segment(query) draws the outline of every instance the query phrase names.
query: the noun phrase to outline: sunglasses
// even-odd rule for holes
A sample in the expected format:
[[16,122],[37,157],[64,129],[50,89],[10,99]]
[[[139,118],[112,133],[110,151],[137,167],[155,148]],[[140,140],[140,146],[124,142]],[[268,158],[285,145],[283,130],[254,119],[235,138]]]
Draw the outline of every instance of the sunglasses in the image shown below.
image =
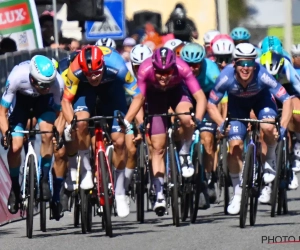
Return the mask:
[[40,82],[36,80],[33,78],[32,79],[32,84],[37,87],[44,90],[50,89],[53,84],[54,86],[55,80],[49,83]]
[[236,66],[245,67],[254,67],[255,65],[255,60],[238,60],[240,61],[236,61],[235,64]]
[[84,72],[84,75],[87,77],[97,77],[101,76],[101,75],[103,71],[103,69],[99,69],[101,70],[94,71]]
[[231,62],[232,61],[232,57],[230,56],[215,56],[216,63],[221,64],[224,62],[227,64]]
[[188,65],[194,69],[199,69],[201,67],[201,63],[188,63]]
[[168,76],[172,74],[173,74],[174,70],[175,69],[170,68],[172,69],[158,70],[156,68],[155,73],[162,76]]
[[137,75],[140,65],[132,65],[133,70]]

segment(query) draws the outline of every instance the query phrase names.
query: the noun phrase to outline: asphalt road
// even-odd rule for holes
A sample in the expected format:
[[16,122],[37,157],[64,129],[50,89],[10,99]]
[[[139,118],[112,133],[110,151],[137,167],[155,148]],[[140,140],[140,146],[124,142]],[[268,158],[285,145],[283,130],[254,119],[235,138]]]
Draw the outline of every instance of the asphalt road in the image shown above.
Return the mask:
[[47,232],[44,233],[39,230],[39,216],[34,217],[34,235],[32,239],[27,239],[25,232],[26,221],[24,220],[11,223],[0,228],[0,249],[5,250],[60,249],[99,249],[130,250],[141,249],[145,250],[162,249],[236,249],[299,249],[300,243],[298,242],[293,243],[269,244],[273,241],[294,240],[294,238],[299,241],[300,231],[300,190],[288,191],[289,201],[289,214],[270,218],[270,206],[264,205],[259,205],[257,224],[253,227],[248,226],[244,229],[239,228],[239,216],[227,216],[223,214],[223,203],[213,205],[209,210],[199,210],[196,224],[183,223],[177,228],[172,225],[172,220],[171,215],[158,218],[153,212],[147,212],[145,218],[145,224],[140,224],[136,222],[135,204],[131,201],[131,213],[127,218],[123,219],[116,217],[112,217],[114,238],[107,237],[101,227],[101,217],[93,217],[93,228],[91,233],[83,235],[80,228],[73,228],[73,213],[67,212],[59,222],[55,221],[47,221]]

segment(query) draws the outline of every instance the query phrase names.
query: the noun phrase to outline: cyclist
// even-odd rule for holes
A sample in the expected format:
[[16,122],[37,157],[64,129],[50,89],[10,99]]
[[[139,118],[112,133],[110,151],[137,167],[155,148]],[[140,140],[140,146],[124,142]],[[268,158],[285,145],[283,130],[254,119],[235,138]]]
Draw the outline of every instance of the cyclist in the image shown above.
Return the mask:
[[100,38],[95,44],[95,45],[100,46],[104,46],[109,47],[115,49],[116,49],[117,46],[116,45],[115,41],[113,39],[109,38]]
[[[182,61],[179,57],[176,57],[174,52],[167,48],[163,47],[156,50],[151,58],[146,59],[140,66],[138,74],[138,85],[143,96],[147,98],[149,114],[158,113],[163,113],[167,112],[170,106],[176,112],[187,112],[192,105],[188,92],[182,86],[183,81],[196,100],[196,115],[198,126],[204,115],[206,107],[206,100],[205,96],[192,72],[186,63]],[[152,154],[153,182],[155,189],[157,199],[154,205],[153,209],[159,216],[163,215],[166,207],[166,203],[163,192],[165,168],[164,157],[166,138],[166,118],[160,117],[153,117],[150,121],[150,128],[149,132],[152,145]],[[184,161],[182,163],[182,175],[185,177],[193,176],[194,170],[189,154],[194,130],[191,120],[191,116],[185,115],[179,116],[183,130],[183,143],[181,148],[179,154]],[[143,117],[140,112],[136,118],[140,124],[143,122]],[[137,105],[132,103],[130,109],[140,109]],[[129,110],[127,115],[131,114],[131,110]]]
[[232,62],[232,54],[234,50],[235,46],[233,40],[231,39],[225,38],[221,38],[217,40],[212,44],[212,53],[215,59],[214,61],[216,62],[219,67],[220,70],[224,69],[226,65],[227,65]]
[[[3,136],[1,140],[1,144],[6,147],[10,146],[8,152],[7,157],[12,184],[7,206],[10,213],[14,214],[18,213],[20,198],[19,171],[21,163],[21,152],[23,144],[24,133],[12,133],[12,138],[10,143],[8,135],[9,127],[15,130],[25,130],[29,117],[31,108],[33,109],[33,113],[39,124],[39,129],[47,131],[51,131],[55,120],[61,108],[61,98],[63,90],[63,81],[61,77],[57,72],[53,63],[49,58],[39,55],[35,55],[31,60],[25,61],[14,67],[7,79],[5,92],[3,94],[0,106],[0,115],[1,119],[0,128]],[[45,201],[49,201],[51,197],[49,182],[49,172],[51,165],[53,152],[52,141],[52,134],[41,134],[41,157],[40,162],[42,173],[40,185],[41,195],[41,199]],[[6,116],[9,111],[9,117]]]
[[[282,85],[275,80],[273,76],[269,74],[265,68],[254,61],[257,55],[254,45],[248,43],[242,43],[237,45],[233,53],[234,63],[226,67],[219,76],[213,89],[210,93],[208,104],[208,112],[212,119],[218,124],[220,133],[224,135],[224,119],[221,115],[216,106],[227,91],[228,95],[228,110],[234,118],[249,118],[251,109],[253,109],[259,120],[263,119],[274,120],[277,114],[277,108],[273,98],[272,94],[283,103],[283,108],[280,131],[277,132],[281,137],[285,135],[287,127],[291,117],[292,103],[290,97]],[[247,131],[247,124],[236,121],[231,121],[229,129],[229,145],[228,166],[234,190],[234,195],[227,209],[229,214],[238,214],[240,210],[241,196],[241,191],[240,183],[242,167],[242,156],[244,139]],[[274,135],[274,126],[269,124],[261,124],[261,128],[264,133],[263,139],[267,145],[267,150],[263,152],[267,163],[275,168],[274,164],[276,156],[275,152],[277,143],[275,139],[278,135]]]
[[211,44],[210,44],[215,37],[220,34],[222,34],[217,30],[210,30],[206,32],[203,37],[205,50],[206,52],[206,57],[212,60],[214,60],[214,58],[212,54],[212,51]]
[[[282,55],[272,51],[268,51],[262,55],[260,59],[260,63],[266,68],[268,72],[276,78],[285,88],[289,95],[293,96],[300,96],[300,78],[296,71],[293,67],[291,63]],[[296,137],[299,142],[300,140],[300,134],[297,128],[300,120],[299,115],[293,113],[293,118],[290,123],[289,127],[290,131],[295,132]],[[293,169],[295,173],[300,167],[300,143],[296,142],[294,146],[294,152],[295,160],[293,164]],[[268,186],[262,191],[263,196],[260,197],[260,202],[265,203],[269,202],[270,198],[268,194],[270,194],[271,190]],[[293,172],[293,178],[291,184],[289,184],[289,189],[296,189],[298,186],[298,181],[297,176]],[[297,107],[300,108],[299,102],[298,98],[292,98],[293,108],[294,110],[298,110]],[[280,102],[277,106],[281,107]],[[275,178],[275,175],[272,176]]]
[[171,49],[175,53],[177,57],[180,57],[180,52],[183,47],[185,44],[184,42],[179,39],[172,39],[168,41],[164,44],[164,47]]
[[273,51],[279,54],[281,54],[290,62],[292,62],[291,58],[289,54],[286,50],[283,49],[282,43],[278,37],[274,36],[267,36],[262,40],[261,49],[261,53],[263,54],[267,52],[268,51]]
[[[65,136],[70,137],[71,123],[75,113],[78,119],[87,118],[94,115],[97,96],[100,102],[96,107],[97,114],[106,115],[116,115],[117,110],[126,113],[127,109],[126,99],[124,89],[131,95],[134,96],[132,103],[136,102],[141,103],[143,98],[137,86],[135,78],[129,72],[122,57],[114,50],[103,46],[98,47],[89,45],[84,47],[69,66],[65,80],[65,87],[62,102],[62,110],[68,125],[65,131]],[[115,197],[117,208],[118,217],[125,217],[129,215],[128,197],[125,196],[125,186],[124,188],[126,157],[125,137],[116,119],[111,122],[111,137],[114,145],[113,164],[115,168]],[[76,139],[67,149],[70,156],[78,151],[82,161],[83,178],[80,184],[81,188],[87,190],[93,187],[93,181],[89,156],[90,136],[87,122],[79,122],[76,126]],[[127,116],[126,123],[126,133],[130,131],[130,126],[129,121],[132,121],[133,117]]]
[[[181,51],[181,59],[185,61],[189,66],[197,80],[207,98],[209,97],[209,91],[213,88],[215,81],[219,75],[220,72],[216,64],[212,61],[205,57],[205,49],[200,45],[196,43],[189,43],[184,46]],[[210,116],[206,115],[202,122],[200,127],[201,135],[201,139],[203,143],[205,149],[204,160],[204,164],[206,171],[206,178],[209,183],[208,190],[206,188],[200,195],[199,208],[206,209],[210,207],[210,203],[214,203],[216,199],[216,194],[214,185],[215,183],[215,178],[212,178],[212,173],[214,169],[214,160],[215,156],[214,139],[217,126],[209,117]]]
[[292,59],[293,65],[299,76],[300,74],[300,44],[294,44],[293,43],[291,52],[292,56]]

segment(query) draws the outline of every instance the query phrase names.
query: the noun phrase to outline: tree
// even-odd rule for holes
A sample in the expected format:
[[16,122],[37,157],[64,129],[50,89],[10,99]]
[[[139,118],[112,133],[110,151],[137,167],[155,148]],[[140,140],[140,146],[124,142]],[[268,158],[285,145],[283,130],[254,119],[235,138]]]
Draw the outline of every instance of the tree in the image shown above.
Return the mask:
[[248,10],[247,1],[245,0],[228,0],[229,21],[230,30],[231,29],[239,25],[240,21],[248,17]]

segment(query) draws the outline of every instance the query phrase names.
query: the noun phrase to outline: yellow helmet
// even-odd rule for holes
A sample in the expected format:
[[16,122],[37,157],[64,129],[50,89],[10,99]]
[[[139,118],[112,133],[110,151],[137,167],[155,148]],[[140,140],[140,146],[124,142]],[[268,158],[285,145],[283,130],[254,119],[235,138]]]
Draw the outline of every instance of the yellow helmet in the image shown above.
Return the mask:
[[58,61],[53,58],[52,57],[52,61],[56,69],[58,69],[59,65]]
[[280,74],[284,65],[284,56],[277,53],[273,51],[269,51],[265,53],[260,57],[260,64],[261,64],[266,68],[268,72],[274,76],[278,76],[279,72]]

